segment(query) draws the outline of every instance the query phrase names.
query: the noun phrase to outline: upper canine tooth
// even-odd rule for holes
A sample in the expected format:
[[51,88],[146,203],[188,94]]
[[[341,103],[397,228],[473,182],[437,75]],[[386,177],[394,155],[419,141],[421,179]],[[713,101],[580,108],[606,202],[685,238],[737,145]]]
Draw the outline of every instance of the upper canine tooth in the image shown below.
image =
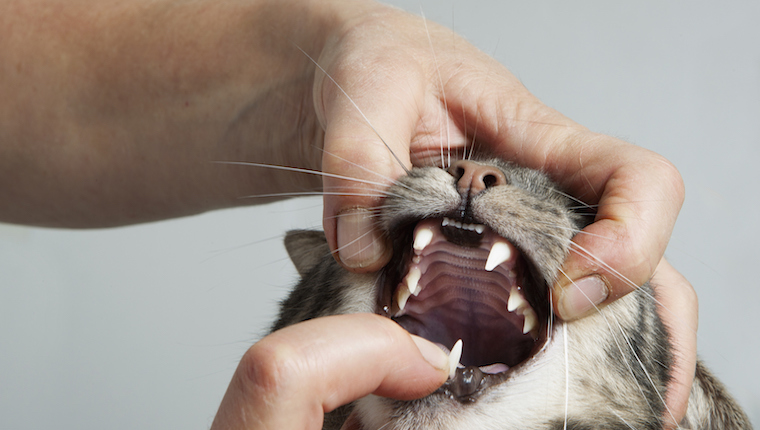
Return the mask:
[[484,232],[485,228],[485,226],[481,224],[477,224],[479,225],[475,225],[475,230],[478,234],[482,234]]
[[491,271],[500,264],[508,260],[511,256],[511,252],[510,245],[502,241],[498,241],[493,244],[486,262],[485,269],[487,271]]
[[449,356],[449,378],[452,379],[455,377],[455,373],[458,366],[461,358],[463,342],[460,338],[452,347]]
[[433,233],[432,229],[428,228],[420,228],[415,234],[413,248],[416,254],[419,254],[426,247],[430,244],[433,238]]
[[444,217],[441,223],[441,226],[444,227],[449,225],[450,221],[447,217]]
[[527,302],[517,288],[513,286],[510,292],[509,297],[507,304],[507,310],[512,313],[514,310],[527,305]]
[[405,282],[408,289],[414,296],[417,296],[421,290],[419,286],[419,281],[421,277],[421,270],[417,267],[412,267],[405,278]]

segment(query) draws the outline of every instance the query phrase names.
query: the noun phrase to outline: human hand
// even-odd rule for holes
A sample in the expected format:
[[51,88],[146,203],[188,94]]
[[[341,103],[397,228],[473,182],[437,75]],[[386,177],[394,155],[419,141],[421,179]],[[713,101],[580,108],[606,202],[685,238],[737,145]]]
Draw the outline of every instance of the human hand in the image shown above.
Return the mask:
[[573,250],[553,291],[555,313],[565,320],[573,320],[615,300],[648,281],[659,266],[658,276],[675,282],[660,293],[668,297],[693,297],[685,302],[663,300],[663,317],[673,330],[679,360],[675,378],[669,390],[668,404],[678,420],[687,398],[695,359],[692,323],[697,318],[692,289],[662,258],[684,197],[682,179],[673,165],[657,154],[605,135],[593,133],[542,104],[505,68],[446,29],[393,9],[373,5],[366,13],[356,12],[327,44],[317,61],[327,74],[318,72],[315,83],[315,107],[326,134],[322,167],[325,172],[369,180],[364,182],[325,177],[324,229],[332,250],[343,265],[352,271],[372,271],[381,268],[391,258],[385,240],[370,215],[379,204],[384,186],[412,165],[446,164],[449,154],[466,149],[476,133],[479,144],[502,157],[545,172],[563,188],[597,210],[595,221],[574,238]]
[[[448,373],[448,357],[440,348],[421,338],[411,335],[389,319],[369,314],[354,314],[320,318],[287,327],[269,335],[250,348],[241,361],[233,377],[212,425],[212,430],[253,429],[321,429],[324,413],[372,393],[404,400],[422,397],[432,392],[446,380]],[[344,429],[348,430],[353,420],[349,420]]]

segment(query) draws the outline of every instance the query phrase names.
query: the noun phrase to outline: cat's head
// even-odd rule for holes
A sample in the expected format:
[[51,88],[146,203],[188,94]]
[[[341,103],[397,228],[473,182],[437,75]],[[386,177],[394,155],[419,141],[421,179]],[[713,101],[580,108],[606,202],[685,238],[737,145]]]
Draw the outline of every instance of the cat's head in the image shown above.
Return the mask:
[[[333,261],[322,232],[290,232],[285,243],[303,278],[286,303],[275,329],[301,320],[335,313],[374,312],[392,319],[407,330],[449,350],[460,338],[463,342],[461,365],[452,377],[434,393],[420,400],[400,401],[372,396],[357,400],[354,409],[365,429],[558,428],[610,428],[623,423],[643,424],[659,423],[662,406],[654,399],[663,392],[668,356],[652,303],[644,306],[631,294],[606,308],[615,313],[613,324],[600,313],[572,323],[557,321],[552,314],[551,288],[571,247],[571,239],[592,217],[574,210],[583,206],[559,190],[546,175],[499,159],[459,160],[447,168],[417,167],[391,185],[376,219],[392,243],[393,256],[389,264],[377,274],[353,274]],[[626,344],[638,351],[631,355]]]

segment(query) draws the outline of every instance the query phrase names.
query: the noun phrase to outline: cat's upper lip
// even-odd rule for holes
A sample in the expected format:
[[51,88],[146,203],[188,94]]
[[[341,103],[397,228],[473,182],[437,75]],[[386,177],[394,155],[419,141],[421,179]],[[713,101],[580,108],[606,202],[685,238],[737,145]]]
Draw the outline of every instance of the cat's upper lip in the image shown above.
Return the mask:
[[441,345],[444,349],[451,348],[458,338],[464,340],[463,364],[440,390],[462,401],[474,401],[481,391],[508,378],[508,370],[529,358],[543,343],[546,328],[522,292],[524,264],[519,250],[484,224],[460,221],[453,218],[437,218],[420,221],[415,227],[403,258],[408,260],[397,275],[390,275],[390,316],[409,331]]

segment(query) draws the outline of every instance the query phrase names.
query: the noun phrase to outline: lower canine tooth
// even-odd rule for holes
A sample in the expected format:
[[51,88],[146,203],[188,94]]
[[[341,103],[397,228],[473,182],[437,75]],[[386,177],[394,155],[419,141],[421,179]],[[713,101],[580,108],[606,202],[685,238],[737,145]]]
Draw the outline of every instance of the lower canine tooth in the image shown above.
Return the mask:
[[508,260],[511,256],[511,252],[510,245],[502,241],[498,241],[493,244],[486,262],[485,269],[487,271],[491,271],[495,268],[500,264]]
[[509,297],[507,304],[507,309],[510,313],[521,307],[524,307],[527,302],[517,288],[513,286],[510,292]]
[[418,283],[421,277],[421,272],[419,268],[414,267],[410,270],[405,278],[405,282],[409,291],[415,296],[417,296],[421,290]]
[[523,314],[524,318],[523,334],[527,334],[527,333],[532,331],[536,328],[537,324],[537,315],[533,309],[528,308],[524,310]]
[[449,378],[453,379],[461,358],[463,342],[460,338],[453,346],[450,352],[449,357]]

